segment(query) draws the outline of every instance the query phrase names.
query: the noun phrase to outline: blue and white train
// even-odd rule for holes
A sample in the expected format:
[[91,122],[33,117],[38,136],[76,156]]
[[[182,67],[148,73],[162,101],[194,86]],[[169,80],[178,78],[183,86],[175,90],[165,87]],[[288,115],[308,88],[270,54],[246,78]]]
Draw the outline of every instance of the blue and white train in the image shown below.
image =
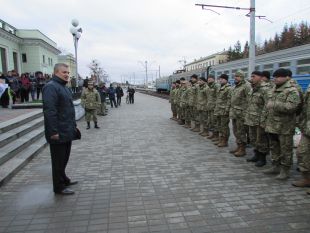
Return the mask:
[[[257,56],[256,57],[256,63],[255,70],[263,71],[264,70],[268,71],[272,74],[276,69],[281,68],[286,68],[291,70],[294,78],[302,88],[304,91],[310,83],[310,44],[300,46],[291,48],[277,51]],[[230,82],[233,82],[234,75],[236,71],[240,69],[244,71],[247,78],[249,74],[248,71],[248,59],[241,59],[234,61],[228,62],[215,65],[208,69],[204,68],[190,71],[183,70],[175,73],[169,76],[160,78],[156,80],[156,89],[158,92],[165,91],[170,91],[171,85],[172,82],[181,78],[182,77],[189,79],[192,74],[202,75],[202,76],[206,77],[209,72],[213,72],[215,75],[217,77],[224,73],[228,75],[230,79]]]

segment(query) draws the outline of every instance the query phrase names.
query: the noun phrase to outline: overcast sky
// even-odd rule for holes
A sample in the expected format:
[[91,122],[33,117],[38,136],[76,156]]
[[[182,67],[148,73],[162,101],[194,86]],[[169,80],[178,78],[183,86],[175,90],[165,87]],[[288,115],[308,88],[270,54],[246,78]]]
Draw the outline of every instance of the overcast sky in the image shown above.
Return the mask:
[[[196,3],[249,7],[250,0],[142,0],[21,0],[0,0],[1,12],[0,18],[18,29],[38,29],[57,43],[58,46],[68,52],[74,53],[73,41],[70,33],[71,19],[78,19],[83,30],[79,43],[78,56],[79,73],[83,76],[89,75],[88,65],[92,59],[97,59],[113,81],[128,80],[135,74],[135,83],[142,82],[145,75],[144,68],[139,62],[148,61],[149,80],[156,78],[158,68],[160,65],[162,75],[169,75],[175,70],[181,67],[179,60],[185,58],[188,63],[198,58],[219,52],[240,40],[243,46],[249,35],[249,18],[244,16],[248,11],[221,9],[215,9],[220,15],[214,13],[195,6]],[[280,32],[286,23],[299,23],[303,20],[310,23],[310,0],[256,0],[256,15],[266,15],[273,23],[263,20],[256,20],[256,41],[263,43],[264,39],[272,37],[276,32]]]

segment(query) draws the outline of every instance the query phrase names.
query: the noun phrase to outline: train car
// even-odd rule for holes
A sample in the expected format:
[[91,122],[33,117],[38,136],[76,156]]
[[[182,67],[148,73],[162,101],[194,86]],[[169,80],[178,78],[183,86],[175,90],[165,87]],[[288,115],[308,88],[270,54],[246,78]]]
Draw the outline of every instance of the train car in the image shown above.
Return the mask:
[[[310,44],[305,45],[277,51],[257,56],[255,62],[256,63],[255,70],[261,71],[265,70],[270,72],[272,76],[272,73],[276,70],[280,68],[286,68],[291,70],[293,74],[293,77],[301,86],[304,91],[310,83]],[[228,75],[230,79],[229,81],[233,83],[233,78],[236,71],[240,69],[245,72],[247,78],[249,78],[250,74],[248,71],[248,59],[241,59],[234,61],[220,64],[212,66],[212,70],[213,69],[217,77],[224,73]]]
[[156,91],[160,93],[161,92],[169,92],[171,87],[172,82],[171,80],[171,76],[167,76],[163,77],[156,79],[155,84]]

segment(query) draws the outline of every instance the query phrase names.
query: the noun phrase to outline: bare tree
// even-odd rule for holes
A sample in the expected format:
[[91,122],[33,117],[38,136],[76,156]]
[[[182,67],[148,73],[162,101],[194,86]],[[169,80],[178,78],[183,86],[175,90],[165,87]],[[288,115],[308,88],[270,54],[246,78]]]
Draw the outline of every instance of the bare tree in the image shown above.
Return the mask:
[[98,61],[95,59],[91,61],[91,62],[88,66],[91,71],[91,76],[94,77],[95,80],[94,80],[97,85],[100,81],[104,82],[107,82],[108,80],[108,75],[106,71],[101,67],[99,61]]

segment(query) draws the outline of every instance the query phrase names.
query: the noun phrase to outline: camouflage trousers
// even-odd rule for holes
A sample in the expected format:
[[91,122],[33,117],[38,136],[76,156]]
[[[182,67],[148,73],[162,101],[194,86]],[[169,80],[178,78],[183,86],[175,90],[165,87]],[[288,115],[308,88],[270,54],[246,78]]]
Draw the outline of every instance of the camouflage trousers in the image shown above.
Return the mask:
[[171,110],[173,114],[174,117],[177,113],[177,108],[176,104],[172,103],[171,104]]
[[95,109],[85,109],[85,120],[88,122],[92,121],[91,120],[92,118],[94,122],[97,122],[97,116],[96,118],[97,112],[97,110]]
[[207,129],[207,111],[200,110],[196,111],[198,112],[198,122],[201,126],[202,124],[204,128]]
[[271,159],[274,164],[282,165],[287,167],[291,167],[292,163],[293,149],[293,135],[287,135],[275,134],[269,133],[270,147],[271,155]]
[[229,138],[230,134],[229,124],[230,120],[229,116],[227,115],[221,115],[219,116],[218,117],[218,123],[217,121],[218,128],[218,132],[219,132],[221,136],[228,138]]
[[244,124],[244,120],[241,118],[237,118],[239,119],[232,119],[232,121],[233,133],[236,139],[236,143],[239,144],[244,143],[242,144],[247,144],[246,130],[247,126],[245,125]]
[[268,135],[262,127],[258,126],[248,126],[249,128],[249,136],[251,145],[258,151],[262,153],[267,154],[269,151],[269,144]]
[[196,107],[192,107],[192,105],[189,110],[190,111],[191,121],[196,121],[194,122],[199,123],[199,112]]
[[214,111],[212,109],[211,111],[207,111],[207,122],[206,126],[208,130],[214,131],[215,130],[216,118],[214,115]]
[[300,142],[297,149],[297,154],[299,163],[298,165],[300,169],[300,171],[305,172],[310,172],[310,136],[305,136],[307,135],[302,134]]
[[106,110],[106,103],[104,102],[102,102],[98,110],[98,114],[100,115],[104,115]]

